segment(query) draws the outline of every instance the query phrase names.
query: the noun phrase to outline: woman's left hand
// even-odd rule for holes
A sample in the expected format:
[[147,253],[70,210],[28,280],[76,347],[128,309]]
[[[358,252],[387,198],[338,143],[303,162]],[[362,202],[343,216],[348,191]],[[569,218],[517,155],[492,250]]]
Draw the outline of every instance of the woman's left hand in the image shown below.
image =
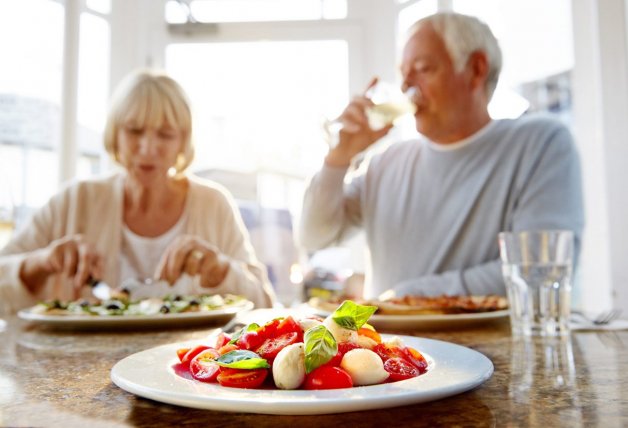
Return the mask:
[[193,277],[197,275],[200,277],[200,285],[203,287],[215,287],[221,284],[227,275],[230,268],[229,260],[213,245],[192,235],[184,235],[177,238],[166,250],[160,261],[156,271],[156,278],[167,281],[172,286],[184,272]]

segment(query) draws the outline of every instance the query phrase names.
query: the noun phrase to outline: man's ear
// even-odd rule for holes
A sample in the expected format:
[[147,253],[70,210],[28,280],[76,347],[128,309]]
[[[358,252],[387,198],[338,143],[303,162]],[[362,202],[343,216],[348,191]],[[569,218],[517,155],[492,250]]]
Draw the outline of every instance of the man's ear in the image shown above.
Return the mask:
[[480,88],[484,88],[485,86],[489,71],[489,63],[488,58],[485,52],[481,51],[476,51],[471,53],[468,60],[467,67],[470,72],[470,83],[473,89]]

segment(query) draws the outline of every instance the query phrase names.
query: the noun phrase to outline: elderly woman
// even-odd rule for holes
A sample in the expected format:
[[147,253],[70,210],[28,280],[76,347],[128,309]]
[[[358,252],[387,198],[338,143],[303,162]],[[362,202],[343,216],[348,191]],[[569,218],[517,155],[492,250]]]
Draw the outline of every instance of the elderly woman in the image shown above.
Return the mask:
[[191,112],[185,93],[175,81],[164,75],[149,71],[140,71],[127,76],[114,93],[104,135],[106,149],[123,170],[105,178],[93,179],[70,184],[43,206],[0,252],[0,299],[13,310],[33,304],[37,300],[55,298],[66,300],[89,295],[88,283],[93,279],[101,279],[110,284],[119,284],[128,278],[158,278],[171,285],[167,291],[181,293],[231,293],[243,295],[260,307],[272,305],[273,295],[264,267],[257,261],[237,208],[228,192],[217,184],[196,178],[185,172],[193,157]]

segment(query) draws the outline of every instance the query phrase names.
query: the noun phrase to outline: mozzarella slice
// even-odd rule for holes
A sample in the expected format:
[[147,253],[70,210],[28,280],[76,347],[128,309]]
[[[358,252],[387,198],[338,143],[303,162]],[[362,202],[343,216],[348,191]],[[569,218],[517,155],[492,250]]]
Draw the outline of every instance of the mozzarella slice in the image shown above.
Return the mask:
[[301,328],[304,332],[313,327],[320,325],[322,322],[316,319],[309,318],[305,318],[303,319],[299,319],[298,322]]
[[328,329],[338,343],[343,342],[358,343],[358,336],[357,331],[351,330],[343,327],[339,325],[334,321],[330,315],[323,321],[323,325]]
[[305,365],[304,348],[304,343],[296,343],[287,346],[278,353],[273,363],[272,372],[274,381],[276,386],[281,389],[297,389],[303,383],[306,373]]
[[377,344],[378,343],[369,337],[361,335],[358,335],[357,344],[362,348],[372,350]]
[[370,385],[382,383],[389,377],[389,373],[384,369],[382,359],[374,352],[367,349],[353,349],[345,354],[341,362],[340,367],[345,370],[349,374],[353,381],[354,385]]

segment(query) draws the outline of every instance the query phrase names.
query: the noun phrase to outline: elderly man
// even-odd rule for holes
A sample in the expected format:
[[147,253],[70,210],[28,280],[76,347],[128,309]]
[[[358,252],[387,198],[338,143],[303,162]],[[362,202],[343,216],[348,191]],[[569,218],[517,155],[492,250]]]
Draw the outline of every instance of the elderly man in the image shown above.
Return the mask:
[[355,97],[340,117],[343,124],[338,145],[329,151],[322,169],[313,177],[305,195],[300,234],[300,242],[311,251],[338,243],[360,227],[365,230],[370,253],[370,269],[367,273],[364,296],[369,298],[391,289],[398,295],[417,294],[505,294],[499,259],[497,233],[505,230],[566,229],[574,231],[578,248],[584,222],[579,161],[570,133],[562,124],[549,118],[527,115],[515,120],[491,120],[487,107],[496,86],[501,67],[501,54],[497,41],[487,25],[473,17],[452,13],[439,13],[417,22],[412,28],[404,49],[401,64],[404,89],[414,88],[415,120],[421,139],[393,144],[385,151],[372,156],[363,172],[354,176],[348,184],[344,183],[351,160],[387,133],[392,126],[377,130],[369,128],[366,111],[373,103],[364,96]]

